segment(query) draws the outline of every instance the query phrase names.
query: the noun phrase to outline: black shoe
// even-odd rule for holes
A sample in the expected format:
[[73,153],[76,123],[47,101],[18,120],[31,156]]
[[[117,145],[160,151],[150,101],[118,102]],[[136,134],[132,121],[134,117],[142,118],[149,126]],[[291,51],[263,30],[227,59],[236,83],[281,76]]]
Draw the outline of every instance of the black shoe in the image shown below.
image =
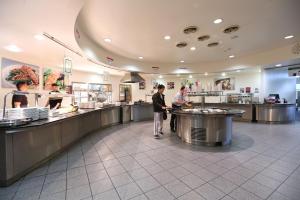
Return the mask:
[[171,129],[171,132],[175,133],[177,131],[175,129]]
[[158,135],[154,135],[155,140],[156,139],[159,139],[161,137]]
[[158,132],[162,135],[164,135],[164,133],[162,132]]

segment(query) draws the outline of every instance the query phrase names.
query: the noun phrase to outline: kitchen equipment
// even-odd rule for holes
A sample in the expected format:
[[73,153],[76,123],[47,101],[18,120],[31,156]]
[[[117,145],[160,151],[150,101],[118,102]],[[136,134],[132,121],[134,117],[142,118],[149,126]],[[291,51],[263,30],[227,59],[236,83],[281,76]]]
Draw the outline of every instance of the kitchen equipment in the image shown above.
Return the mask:
[[15,127],[24,125],[28,124],[33,120],[29,118],[24,118],[26,119],[12,119],[14,120],[8,119],[2,119],[0,122],[0,127]]

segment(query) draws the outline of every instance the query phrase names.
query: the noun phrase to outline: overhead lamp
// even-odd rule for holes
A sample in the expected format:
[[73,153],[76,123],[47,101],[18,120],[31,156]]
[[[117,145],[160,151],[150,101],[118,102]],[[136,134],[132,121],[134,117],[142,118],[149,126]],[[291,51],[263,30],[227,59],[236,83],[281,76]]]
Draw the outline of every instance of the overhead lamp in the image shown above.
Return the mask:
[[159,75],[159,78],[162,79],[164,77],[161,75]]
[[226,73],[224,71],[221,75],[224,77],[225,75],[226,77]]
[[191,51],[195,51],[196,49],[196,47],[191,47],[190,49]]
[[208,73],[206,72],[203,74],[206,76],[208,76]]
[[285,39],[290,39],[295,37],[292,35],[288,35],[283,38]]
[[22,49],[14,44],[12,44],[10,45],[4,46],[5,49],[12,52],[19,53],[17,52],[22,52]]
[[238,73],[242,71],[240,70],[236,70],[237,73],[238,71]]
[[234,55],[230,55],[229,58],[234,58],[236,56]]
[[260,69],[257,71],[260,73],[263,71]]
[[141,56],[137,57],[142,60],[144,58]]
[[181,59],[180,63],[184,63],[186,61],[182,60]]
[[283,66],[281,65],[283,64],[277,64],[274,66],[279,67]]
[[40,34],[36,34],[34,37],[35,39],[40,41],[45,39],[45,37],[44,36]]
[[109,38],[105,38],[104,41],[108,43],[111,43],[113,41]]
[[192,78],[194,77],[191,75],[189,75],[190,80]]
[[223,22],[224,21],[220,18],[213,21],[215,22],[213,23],[218,24]]
[[171,38],[171,36],[167,35],[165,36],[164,37],[165,40],[170,40]]

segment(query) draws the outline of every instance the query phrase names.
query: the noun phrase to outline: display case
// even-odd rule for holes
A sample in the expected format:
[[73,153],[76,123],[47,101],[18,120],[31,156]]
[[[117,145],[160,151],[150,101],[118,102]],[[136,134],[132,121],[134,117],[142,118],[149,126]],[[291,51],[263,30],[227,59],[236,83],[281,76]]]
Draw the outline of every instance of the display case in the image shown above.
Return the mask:
[[75,104],[84,103],[88,102],[88,85],[87,83],[79,82],[72,82],[72,92],[74,96],[74,102]]

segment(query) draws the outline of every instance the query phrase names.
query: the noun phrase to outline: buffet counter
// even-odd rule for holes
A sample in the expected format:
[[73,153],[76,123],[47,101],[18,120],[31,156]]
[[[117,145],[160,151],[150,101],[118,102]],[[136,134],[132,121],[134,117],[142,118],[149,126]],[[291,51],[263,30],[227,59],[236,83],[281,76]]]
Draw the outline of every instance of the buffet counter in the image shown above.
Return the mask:
[[153,108],[153,104],[152,103],[148,103],[144,102],[142,103],[136,103],[132,105],[132,120],[135,122],[143,121],[148,120],[153,120],[154,116]]
[[257,104],[256,107],[256,118],[258,122],[263,123],[290,123],[295,121],[296,109],[296,105],[294,104]]
[[245,112],[242,110],[238,110],[234,109],[230,110],[214,109],[184,109],[172,112],[177,115],[176,120],[177,118],[176,127],[177,125],[176,131],[177,135],[185,142],[198,145],[214,146],[221,145],[226,145],[231,143],[232,133],[232,116],[240,117]]
[[[229,103],[205,103],[205,107],[214,107],[226,109],[234,109],[243,110],[245,111],[242,117],[237,117],[233,116],[233,120],[238,121],[244,121],[248,122],[255,121],[255,104],[247,104]],[[194,106],[201,106],[201,103],[193,103]]]
[[103,108],[79,110],[76,112],[64,114],[57,117],[50,117],[49,119],[36,121],[24,126],[5,128],[0,128],[0,186],[5,186],[10,184],[17,180],[35,168],[53,157],[90,132],[95,131],[101,128],[121,123],[121,106],[112,106]]

